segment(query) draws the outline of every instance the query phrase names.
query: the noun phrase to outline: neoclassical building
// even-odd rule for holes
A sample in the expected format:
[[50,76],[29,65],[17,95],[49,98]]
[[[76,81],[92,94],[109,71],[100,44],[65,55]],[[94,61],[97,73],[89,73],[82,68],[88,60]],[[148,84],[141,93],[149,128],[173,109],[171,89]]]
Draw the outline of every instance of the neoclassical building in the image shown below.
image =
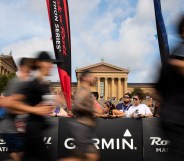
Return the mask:
[[0,75],[7,75],[13,73],[14,73],[18,70],[15,62],[12,56],[10,55],[5,55],[1,54],[0,57]]
[[[131,92],[136,88],[140,88],[145,92],[143,93],[152,94],[152,96],[155,92],[155,84],[153,83],[127,83],[128,75],[130,71],[127,69],[103,62],[99,63],[80,68],[75,71],[76,72],[77,82],[72,82],[72,95],[74,95],[76,91],[78,86],[80,85],[80,76],[83,72],[83,71],[87,69],[91,71],[91,73],[97,80],[96,84],[95,85],[91,87],[91,91],[97,91],[101,97],[107,100],[108,97],[113,98],[111,97],[116,97],[116,99],[120,99],[123,95],[123,94],[127,92]],[[56,92],[57,94],[60,90],[60,82],[51,82],[52,86]]]
[[103,62],[101,62],[99,63],[81,68],[80,68],[76,70],[76,75],[78,82],[78,87],[80,84],[80,79],[79,79],[82,72],[87,69],[91,71],[91,73],[97,80],[96,84],[92,87],[91,86],[91,91],[95,91],[99,93],[100,97],[105,99],[106,100],[109,96],[110,98],[114,97],[118,98],[118,99],[122,97],[122,93],[126,93],[127,91],[127,82],[129,70],[124,68],[119,67]]

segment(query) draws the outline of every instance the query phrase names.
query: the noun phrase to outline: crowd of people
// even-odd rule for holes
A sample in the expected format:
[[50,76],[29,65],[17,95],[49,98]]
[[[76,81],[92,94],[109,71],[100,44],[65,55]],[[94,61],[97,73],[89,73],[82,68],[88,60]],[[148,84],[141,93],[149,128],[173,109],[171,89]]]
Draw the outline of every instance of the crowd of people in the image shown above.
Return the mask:
[[[77,92],[73,99],[72,111],[68,111],[64,97],[62,94],[54,95],[45,78],[49,76],[53,61],[48,53],[42,50],[35,59],[26,58],[22,58],[19,63],[19,70],[16,77],[11,80],[0,98],[0,105],[6,112],[4,116],[0,121],[0,132],[8,147],[11,160],[14,161],[27,161],[32,160],[47,161],[51,160],[49,154],[41,139],[43,132],[51,126],[49,119],[52,116],[56,117],[60,116],[65,117],[73,117],[75,121],[70,125],[72,130],[71,133],[76,140],[75,144],[79,147],[75,154],[78,153],[81,158],[85,158],[89,161],[97,161],[99,157],[99,153],[90,140],[89,136],[93,137],[95,135],[93,131],[96,124],[96,117],[107,118],[132,117],[133,118],[148,117],[152,117],[152,113],[146,105],[141,104],[142,98],[139,93],[133,96],[133,104],[131,104],[131,97],[129,93],[126,93],[123,98],[123,101],[115,106],[112,101],[105,101],[102,105],[98,102],[99,96],[98,92],[91,92],[90,88],[95,82],[95,78],[91,75],[89,70],[86,70],[81,76],[81,84],[77,91]],[[84,134],[82,139],[81,137],[81,130]],[[83,140],[87,140],[87,143],[84,143]],[[75,132],[79,130],[79,134]],[[72,156],[75,161],[76,158]]]
[[[6,112],[4,116],[0,121],[0,132],[8,147],[11,160],[13,161],[27,161],[32,160],[47,161],[51,160],[50,156],[41,140],[43,132],[51,126],[49,119],[51,116],[56,117],[73,117],[75,121],[71,125],[71,134],[75,139],[75,143],[79,148],[73,153],[82,158],[86,158],[87,161],[97,161],[99,157],[99,152],[93,145],[89,136],[93,137],[95,135],[93,131],[96,124],[96,117],[107,118],[115,118],[126,117],[135,118],[152,117],[153,115],[150,108],[145,104],[140,104],[143,98],[141,93],[137,93],[133,97],[128,93],[124,94],[122,101],[116,105],[114,104],[112,99],[106,101],[102,104],[98,103],[99,96],[98,92],[91,92],[90,87],[95,84],[95,79],[89,70],[84,71],[80,78],[81,84],[73,98],[72,110],[68,111],[64,97],[61,92],[59,95],[55,95],[49,85],[49,81],[46,81],[46,77],[50,75],[50,71],[54,60],[53,61],[48,53],[42,50],[35,59],[26,58],[22,58],[19,63],[19,70],[16,77],[11,80],[0,98],[0,105]],[[77,159],[74,154],[70,160]],[[81,130],[84,134],[81,139]],[[88,142],[84,144],[83,139]],[[79,130],[79,134],[75,132]]]
[[[37,58],[33,59],[27,58],[21,58],[19,65],[18,75],[9,82],[6,89],[0,99],[0,107],[5,109],[4,117],[0,117],[0,131],[7,145],[9,152],[9,158],[0,158],[1,160],[5,161],[51,161],[51,155],[48,151],[42,140],[44,131],[53,126],[49,120],[51,116],[56,116],[71,117],[75,119],[69,124],[70,136],[74,138],[74,142],[77,148],[73,150],[68,158],[60,159],[58,161],[98,161],[100,157],[99,151],[94,145],[91,139],[95,137],[95,128],[97,123],[96,119],[97,117],[106,118],[119,118],[124,117],[136,119],[144,118],[159,117],[161,113],[161,123],[171,143],[171,148],[169,158],[168,160],[175,160],[182,161],[184,157],[183,152],[183,145],[184,137],[183,105],[184,101],[183,96],[183,86],[184,78],[183,74],[184,64],[183,62],[184,58],[183,50],[184,52],[183,42],[175,48],[170,58],[160,72],[160,76],[156,88],[161,99],[155,103],[149,97],[146,103],[142,103],[143,99],[144,99],[142,93],[137,92],[132,97],[129,92],[124,94],[120,103],[114,105],[112,99],[105,101],[102,106],[98,101],[99,96],[97,92],[91,92],[90,87],[95,84],[95,79],[89,70],[85,70],[81,75],[80,80],[81,84],[73,98],[72,111],[68,111],[62,94],[54,96],[48,83],[45,78],[49,76],[54,60],[52,60],[49,54],[45,51],[39,52]],[[179,24],[179,33],[184,41],[184,17]],[[173,82],[178,82],[173,84]]]

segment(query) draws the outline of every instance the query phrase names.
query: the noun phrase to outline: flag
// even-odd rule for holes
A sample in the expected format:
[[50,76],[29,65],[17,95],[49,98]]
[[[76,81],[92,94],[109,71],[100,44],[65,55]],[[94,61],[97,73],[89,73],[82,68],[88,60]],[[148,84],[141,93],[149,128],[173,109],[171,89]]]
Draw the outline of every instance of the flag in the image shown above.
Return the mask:
[[61,86],[67,105],[68,109],[71,109],[71,48],[70,31],[69,16],[68,5],[67,0],[46,0],[51,30],[52,34],[52,38],[55,54],[56,59],[58,60],[57,64],[59,76],[60,78]]
[[163,18],[162,13],[160,0],[152,0],[154,1],[155,15],[156,22],[157,34],[159,45],[160,53],[161,61],[162,65],[166,62],[169,57],[170,53],[169,55],[169,47],[168,43],[167,34]]

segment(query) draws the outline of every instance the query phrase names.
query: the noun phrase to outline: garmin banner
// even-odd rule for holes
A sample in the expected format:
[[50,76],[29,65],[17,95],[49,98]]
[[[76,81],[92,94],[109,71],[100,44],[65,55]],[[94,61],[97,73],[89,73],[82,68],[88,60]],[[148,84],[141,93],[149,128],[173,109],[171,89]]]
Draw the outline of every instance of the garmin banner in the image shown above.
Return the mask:
[[[43,141],[43,145],[44,143],[46,147],[48,150],[48,154],[49,152],[51,156],[53,161],[56,161],[58,157],[58,134],[59,122],[59,118],[52,118],[50,119],[49,120],[51,125],[48,129],[44,131],[43,138],[41,138]],[[4,161],[10,159],[8,151],[8,148],[4,139],[3,138],[2,134],[0,134],[0,161]]]
[[144,158],[145,161],[163,161],[167,159],[169,148],[170,142],[165,135],[163,130],[162,129],[161,124],[158,118],[150,118],[152,119],[147,118],[142,120],[143,126],[143,136]]
[[[119,118],[121,119],[98,119],[97,122],[97,126],[98,124],[96,131],[97,137],[93,138],[94,144],[100,151],[101,158],[100,161],[111,161],[115,159],[117,161],[122,161],[122,159],[128,161],[142,161],[143,159],[142,130],[142,122],[141,120],[131,119],[123,119]],[[63,158],[69,156],[71,150],[75,148],[76,148],[73,142],[74,139],[69,136],[68,133],[69,130],[68,127],[69,122],[73,120],[69,119],[60,119],[60,123],[59,123],[61,128],[59,130],[59,158]]]
[[[101,158],[100,161],[110,161],[114,160],[118,161],[122,161],[122,159],[128,161],[163,161],[168,153],[170,142],[165,136],[158,118],[133,119],[129,118],[103,119],[97,119],[96,137],[93,138],[94,145],[99,149]],[[69,123],[74,120],[71,118],[61,118],[50,118],[51,123],[51,127],[45,131],[42,139],[50,154],[52,155],[52,160],[55,161],[59,158],[63,158],[68,156],[71,154],[71,150],[77,148],[74,144],[74,140],[69,134]],[[0,133],[0,161],[8,159],[8,149],[4,140]]]
[[58,117],[54,117],[49,120],[51,125],[50,128],[49,128],[45,131],[44,132],[43,138],[43,142],[47,148],[49,153],[50,153],[53,161],[56,161],[58,157],[58,135],[59,123],[59,119]]

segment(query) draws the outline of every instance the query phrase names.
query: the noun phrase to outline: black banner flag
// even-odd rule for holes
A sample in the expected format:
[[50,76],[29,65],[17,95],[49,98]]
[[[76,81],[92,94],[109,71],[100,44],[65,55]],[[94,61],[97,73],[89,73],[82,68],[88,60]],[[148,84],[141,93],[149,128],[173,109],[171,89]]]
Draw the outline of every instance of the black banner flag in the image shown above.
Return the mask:
[[155,15],[156,23],[158,38],[160,53],[160,54],[162,65],[166,62],[169,57],[169,49],[167,35],[165,26],[163,18],[162,13],[161,7],[160,0],[152,0],[154,1]]
[[69,18],[68,5],[67,0],[46,0],[47,4],[48,12],[49,16],[53,42],[56,59],[58,60],[57,67],[58,65],[58,71],[60,79],[62,91],[63,91],[67,104],[67,106],[70,110],[71,106],[71,48],[70,31]]

